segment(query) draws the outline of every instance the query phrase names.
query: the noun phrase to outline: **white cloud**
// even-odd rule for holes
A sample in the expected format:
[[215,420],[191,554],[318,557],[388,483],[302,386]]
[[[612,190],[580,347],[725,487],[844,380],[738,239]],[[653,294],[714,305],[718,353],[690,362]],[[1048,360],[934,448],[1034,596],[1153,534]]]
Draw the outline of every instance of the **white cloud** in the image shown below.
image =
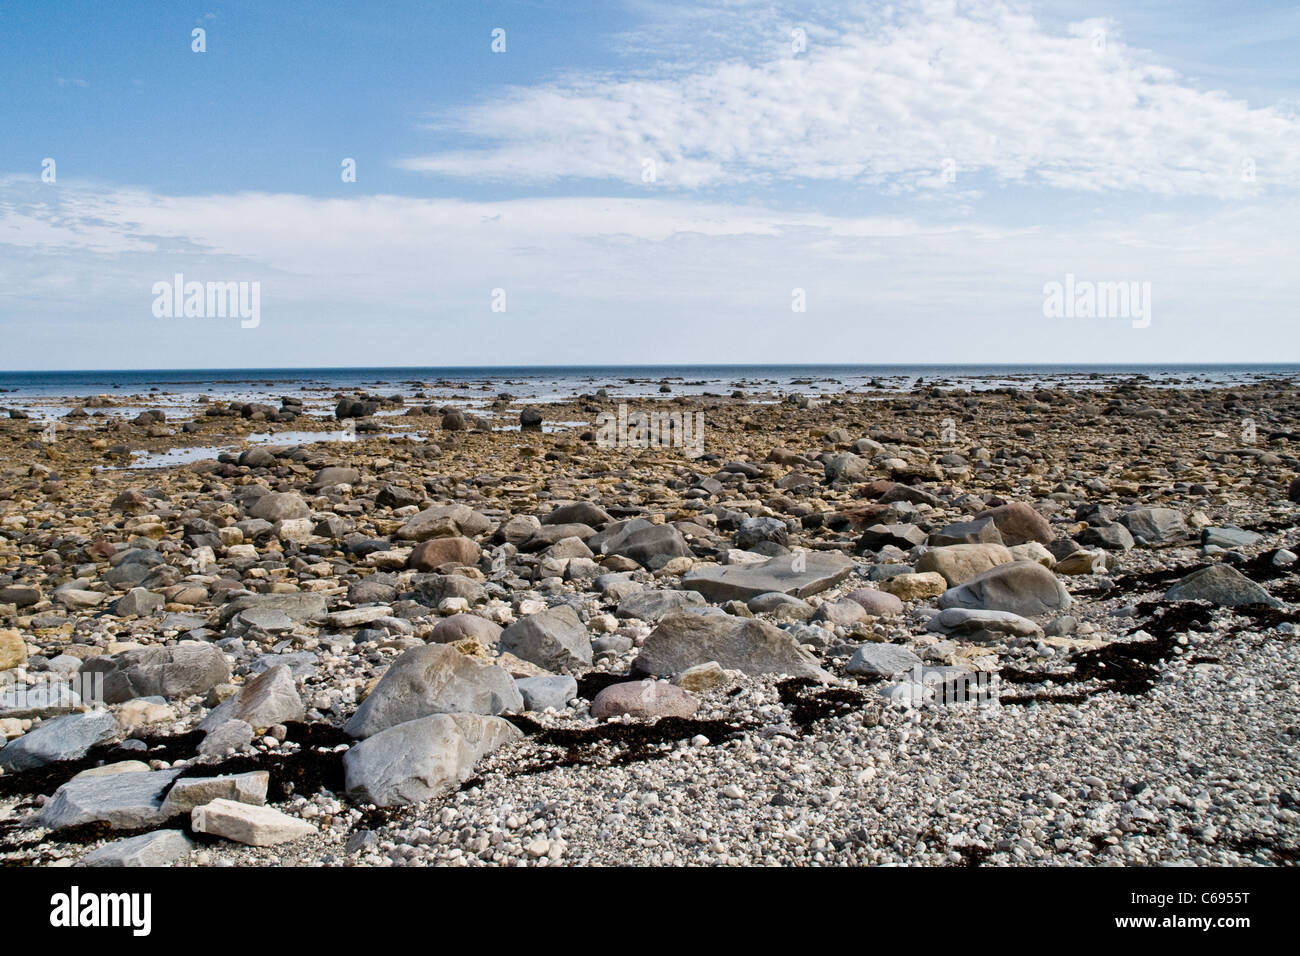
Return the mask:
[[[1293,310],[1300,293],[1297,200],[1104,219],[1072,229],[994,226],[939,218],[838,216],[676,199],[554,198],[483,202],[377,196],[331,199],[279,194],[178,196],[65,182],[49,187],[30,178],[0,180],[0,308],[9,367],[171,367],[199,365],[470,364],[824,361],[880,362],[1277,360],[1297,355]],[[1055,323],[1042,318],[1042,285],[1068,273],[1095,281],[1151,281],[1155,306],[1152,327],[1138,332],[1121,323]],[[199,281],[261,280],[262,325],[249,333],[216,322],[155,320],[150,313],[152,284],[179,272]],[[795,286],[807,290],[808,313],[792,315],[789,298]],[[491,289],[508,290],[508,313],[490,312]]]
[[[1300,179],[1300,120],[1290,108],[1253,108],[1220,92],[1199,90],[1124,42],[1115,24],[1100,20],[1080,21],[1061,34],[998,2],[932,2],[831,17],[820,9],[801,23],[760,5],[714,6],[705,37],[727,56],[711,62],[700,57],[700,35],[684,35],[684,63],[660,67],[654,74],[574,76],[546,85],[510,89],[499,97],[441,117],[438,125],[484,144],[401,160],[403,168],[475,180],[547,182],[565,179],[640,183],[643,159],[655,159],[661,186],[683,188],[798,180],[865,183],[901,192],[933,188],[943,160],[953,157],[964,173],[986,174],[997,182],[1040,184],[1070,190],[1130,190],[1162,196],[1249,197],[1270,186],[1292,188]],[[789,49],[788,30],[797,25],[808,30],[808,50],[796,55]],[[743,42],[752,51],[745,62],[730,55]],[[1254,181],[1241,176],[1246,159],[1254,163]],[[662,31],[652,34],[656,49],[666,44]],[[690,22],[668,19],[669,28]]]

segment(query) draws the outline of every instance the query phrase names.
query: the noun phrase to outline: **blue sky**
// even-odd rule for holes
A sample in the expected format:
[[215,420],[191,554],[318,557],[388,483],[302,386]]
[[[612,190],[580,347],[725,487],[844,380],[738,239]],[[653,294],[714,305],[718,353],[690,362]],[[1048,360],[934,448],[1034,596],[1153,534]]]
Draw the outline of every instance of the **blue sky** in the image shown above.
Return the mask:
[[[730,0],[707,3],[61,3],[9,0],[0,9],[0,316],[5,368],[698,362],[1298,361],[1300,101],[1293,65],[1300,50],[1300,8],[1282,3],[764,3]],[[256,329],[222,318],[157,318],[152,285],[180,271],[190,280],[259,282],[262,314]],[[1152,322],[1139,328],[1124,316],[1064,321],[1043,316],[1044,285],[1072,274],[1084,281],[1151,283]],[[206,53],[191,52],[192,29],[206,30]],[[357,182],[341,181],[343,158],[356,159]],[[493,29],[505,29],[506,52],[491,51]],[[41,181],[45,158],[56,160],[56,181]],[[807,311],[792,311],[793,290],[802,290]]]

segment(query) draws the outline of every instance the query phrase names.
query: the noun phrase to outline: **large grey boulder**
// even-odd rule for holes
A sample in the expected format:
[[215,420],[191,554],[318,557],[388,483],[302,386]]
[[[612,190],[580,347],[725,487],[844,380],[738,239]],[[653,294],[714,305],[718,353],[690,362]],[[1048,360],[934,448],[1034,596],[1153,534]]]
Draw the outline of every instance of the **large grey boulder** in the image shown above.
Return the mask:
[[878,551],[891,546],[906,551],[926,541],[927,535],[917,525],[905,523],[890,523],[888,524],[875,524],[865,530],[858,540],[856,547],[858,551]]
[[431,538],[462,536],[474,538],[490,530],[493,524],[486,516],[462,504],[432,506],[408,518],[397,532],[396,537],[403,540],[423,541]]
[[135,649],[113,655],[90,658],[81,667],[82,674],[103,674],[103,693],[105,702],[110,704],[121,703],[137,697],[156,696],[179,698],[205,693],[218,684],[228,682],[231,676],[230,667],[223,653],[215,646],[194,641],[185,641],[173,646],[153,646]]
[[395,725],[355,745],[344,756],[346,792],[354,801],[388,807],[417,803],[450,791],[471,776],[476,761],[509,741],[522,737],[522,733],[510,723],[498,717],[466,714],[437,714]]
[[43,808],[39,816],[39,825],[52,830],[92,823],[104,823],[115,829],[124,830],[145,829],[163,823],[162,804],[164,791],[180,773],[179,768],[159,771],[120,773],[104,776],[76,778],[60,786]]
[[940,609],[961,608],[1006,611],[1026,617],[1033,617],[1065,610],[1071,605],[1071,599],[1065,588],[1051,571],[1036,562],[1018,561],[995,567],[943,593],[939,599]]
[[682,588],[699,592],[711,601],[739,600],[746,601],[761,594],[779,592],[802,598],[828,589],[846,578],[852,571],[854,564],[851,558],[836,552],[811,552],[775,557],[760,563],[744,565],[708,565],[694,568],[682,577]]
[[[1115,551],[1129,551],[1134,547],[1135,542],[1133,537],[1125,526],[1116,522],[1107,525],[1089,526],[1075,535],[1075,541],[1082,546]],[[1057,557],[1062,558],[1067,555],[1062,554]]]
[[688,543],[677,528],[670,524],[654,524],[644,519],[634,519],[624,523],[611,525],[587,541],[588,547],[598,554],[624,556],[651,570],[659,570],[672,558],[693,556]]
[[1281,606],[1281,602],[1268,593],[1264,588],[1247,578],[1234,568],[1224,564],[1215,564],[1194,572],[1175,583],[1164,595],[1165,600],[1174,602],[1189,601],[1207,601],[1218,606],[1235,606],[1251,604],[1263,604],[1276,607]]
[[688,611],[676,611],[666,616],[647,638],[633,666],[634,670],[657,676],[671,677],[699,664],[715,661],[724,668],[739,670],[748,675],[775,673],[826,681],[830,676],[810,653],[800,646],[792,634],[762,620],[737,618],[721,613],[701,614]]
[[983,518],[949,524],[929,535],[928,543],[932,548],[959,544],[1003,544],[1003,539],[992,517],[988,516]]
[[273,492],[261,496],[248,510],[249,516],[272,522],[293,519],[306,518],[310,516],[310,508],[299,494],[292,492]]
[[588,668],[594,659],[590,638],[575,610],[567,605],[561,605],[520,619],[509,626],[501,635],[500,646],[524,660],[551,671],[570,671]]
[[434,628],[429,638],[431,642],[446,644],[468,639],[474,640],[486,647],[495,647],[499,641],[503,630],[499,625],[485,618],[469,613],[459,613],[441,619]]
[[1173,509],[1165,508],[1140,508],[1127,512],[1118,519],[1127,528],[1136,542],[1151,547],[1165,546],[1180,543],[1186,540],[1190,533],[1182,513]]
[[1031,506],[1022,502],[1012,502],[986,511],[976,515],[976,519],[991,518],[997,527],[1003,543],[1008,547],[1035,541],[1044,544],[1050,543],[1056,536],[1047,520]]
[[564,524],[582,524],[597,529],[601,528],[610,523],[612,518],[604,509],[590,502],[583,501],[565,505],[561,505],[541,518],[540,523],[545,525]]
[[907,648],[899,645],[880,643],[869,643],[859,647],[847,663],[845,670],[849,675],[892,679],[923,665],[921,658]]
[[564,709],[569,701],[577,697],[578,687],[575,679],[567,674],[566,675],[541,676],[516,679],[516,684],[524,700],[524,708],[529,711],[543,711],[549,708],[560,710]]
[[297,690],[295,680],[289,667],[279,663],[250,680],[237,692],[207,715],[199,725],[199,730],[210,731],[230,720],[244,721],[258,731],[284,722],[304,720],[306,708]]
[[855,454],[846,452],[832,455],[825,458],[823,462],[825,478],[828,483],[843,482],[857,482],[869,480],[871,476],[871,466],[869,462]]
[[47,719],[25,734],[11,741],[0,750],[0,767],[7,771],[19,771],[31,769],[59,761],[76,759],[85,755],[93,746],[113,740],[118,734],[117,721],[109,711],[99,710]]
[[391,665],[345,726],[345,731],[354,737],[366,738],[397,724],[438,713],[467,713],[491,715],[524,710],[524,702],[513,678],[502,668],[459,652],[448,645],[435,643],[408,650]]
[[112,607],[112,613],[117,617],[147,616],[162,608],[165,603],[165,598],[161,595],[140,587],[131,589],[126,595],[116,601]]
[[1235,526],[1207,527],[1203,529],[1201,539],[1203,547],[1211,547],[1215,546],[1227,549],[1249,548],[1254,546],[1262,540],[1262,535],[1256,532],[1249,531]]

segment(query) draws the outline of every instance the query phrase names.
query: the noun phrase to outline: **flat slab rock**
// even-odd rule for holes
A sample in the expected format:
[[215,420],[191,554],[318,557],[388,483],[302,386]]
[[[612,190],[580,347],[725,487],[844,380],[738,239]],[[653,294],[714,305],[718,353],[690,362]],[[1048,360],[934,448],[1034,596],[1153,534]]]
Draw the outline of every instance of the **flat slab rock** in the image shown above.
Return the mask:
[[59,761],[79,758],[95,745],[109,741],[118,735],[118,724],[113,715],[105,710],[65,715],[45,721],[0,749],[0,767],[7,771],[19,771],[31,769]]
[[241,774],[199,778],[195,777],[183,778],[176,781],[168,792],[162,806],[163,815],[166,819],[191,813],[194,808],[207,804],[217,799],[227,799],[246,804],[259,806],[264,805],[269,785],[269,773],[265,771],[254,771]]
[[812,552],[774,557],[760,563],[745,565],[707,566],[692,569],[682,579],[683,589],[697,591],[713,601],[739,600],[746,601],[761,594],[778,592],[802,598],[828,589],[846,578],[855,566],[853,560],[842,554],[831,552]]
[[214,835],[249,846],[270,846],[303,838],[317,832],[315,827],[303,820],[266,806],[255,806],[226,799],[216,799],[206,805],[194,808],[191,813],[191,826],[194,832]]
[[148,828],[165,822],[162,806],[164,792],[181,771],[176,769],[122,773],[104,776],[73,779],[59,787],[43,808],[38,819],[39,825],[51,830],[91,823],[105,823],[114,829],[128,830]]

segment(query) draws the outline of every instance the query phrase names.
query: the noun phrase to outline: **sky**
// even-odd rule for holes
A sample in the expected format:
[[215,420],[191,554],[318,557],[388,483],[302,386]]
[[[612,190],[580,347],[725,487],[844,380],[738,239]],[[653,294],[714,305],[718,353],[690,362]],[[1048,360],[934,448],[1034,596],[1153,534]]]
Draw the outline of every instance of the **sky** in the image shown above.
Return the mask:
[[[308,4],[0,0],[0,369],[789,363],[1176,363],[1300,362],[1300,4],[1264,2],[799,2],[620,0],[510,3],[324,2]],[[179,273],[184,283],[242,283],[256,321],[218,314],[201,294],[189,316],[159,305]],[[1078,300],[1065,310],[1049,306],[1053,287]]]

